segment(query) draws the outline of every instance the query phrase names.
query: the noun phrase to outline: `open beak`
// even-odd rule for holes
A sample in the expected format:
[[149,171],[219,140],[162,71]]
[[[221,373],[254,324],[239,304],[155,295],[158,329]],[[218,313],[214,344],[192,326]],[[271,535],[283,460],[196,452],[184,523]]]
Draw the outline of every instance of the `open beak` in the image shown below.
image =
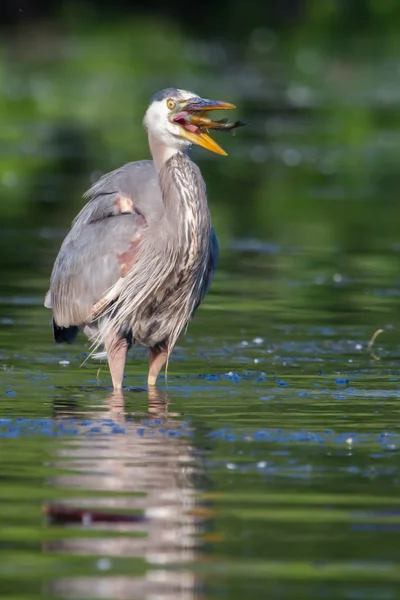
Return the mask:
[[[214,110],[231,110],[236,108],[235,105],[226,102],[197,98],[181,103],[177,112],[172,120],[180,125],[180,135],[192,143],[202,146],[208,150],[224,156],[228,154],[203,130],[207,128],[198,123],[202,119],[196,119],[196,124],[191,123],[190,118],[191,115],[198,115],[199,118],[206,112]],[[211,120],[207,119],[208,123]]]

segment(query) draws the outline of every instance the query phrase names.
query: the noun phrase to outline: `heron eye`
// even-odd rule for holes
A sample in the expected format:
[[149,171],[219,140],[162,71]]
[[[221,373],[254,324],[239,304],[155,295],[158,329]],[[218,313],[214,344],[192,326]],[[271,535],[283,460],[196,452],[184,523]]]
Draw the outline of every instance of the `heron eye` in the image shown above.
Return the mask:
[[173,110],[175,108],[176,104],[176,102],[172,99],[168,99],[167,102],[167,107],[171,110]]

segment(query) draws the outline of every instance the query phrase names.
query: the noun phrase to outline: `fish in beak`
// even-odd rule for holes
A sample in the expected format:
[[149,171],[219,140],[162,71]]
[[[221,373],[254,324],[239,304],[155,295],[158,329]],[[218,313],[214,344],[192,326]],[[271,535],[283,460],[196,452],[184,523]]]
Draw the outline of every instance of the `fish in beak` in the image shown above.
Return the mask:
[[208,129],[231,130],[245,123],[238,121],[234,123],[228,123],[226,119],[215,121],[206,116],[209,111],[218,110],[231,110],[236,108],[235,105],[226,102],[204,99],[196,97],[187,101],[180,103],[177,108],[171,116],[171,121],[180,125],[180,135],[192,143],[199,145],[211,151],[226,157],[227,153],[208,135]]

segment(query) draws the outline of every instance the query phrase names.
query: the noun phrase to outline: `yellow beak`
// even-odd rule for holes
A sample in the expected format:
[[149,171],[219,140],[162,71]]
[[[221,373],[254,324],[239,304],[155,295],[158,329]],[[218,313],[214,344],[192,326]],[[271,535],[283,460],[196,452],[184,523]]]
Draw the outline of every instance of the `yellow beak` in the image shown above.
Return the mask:
[[[216,101],[199,98],[195,98],[182,104],[179,108],[192,113],[204,113],[205,111],[218,110],[231,110],[237,108],[233,104],[221,101]],[[200,133],[195,133],[190,131],[181,125],[180,130],[180,135],[192,143],[196,144],[203,147],[208,150],[227,157],[227,153],[207,134],[199,129]]]
[[210,136],[203,132],[199,133],[193,133],[181,127],[180,130],[180,135],[190,141],[190,142],[201,146],[208,150],[227,157],[227,154]]

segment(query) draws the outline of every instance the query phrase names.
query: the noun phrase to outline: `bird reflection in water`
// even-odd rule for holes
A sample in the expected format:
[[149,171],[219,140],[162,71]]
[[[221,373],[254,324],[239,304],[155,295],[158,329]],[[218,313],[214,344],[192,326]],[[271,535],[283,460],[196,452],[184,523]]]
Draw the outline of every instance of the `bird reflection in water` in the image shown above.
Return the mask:
[[[187,563],[196,560],[200,552],[199,541],[209,516],[209,511],[197,505],[195,486],[201,477],[201,469],[194,462],[194,448],[188,442],[188,437],[178,435],[188,429],[179,414],[168,412],[169,399],[154,388],[148,394],[148,414],[131,414],[125,412],[125,399],[122,391],[110,394],[106,411],[93,407],[95,411],[78,415],[97,423],[113,424],[121,434],[94,432],[92,436],[79,436],[58,448],[54,466],[68,473],[52,478],[51,485],[66,490],[66,498],[59,502],[50,503],[43,507],[50,525],[79,528],[82,532],[82,536],[45,543],[44,551],[55,553],[66,553],[97,556],[100,570],[108,570],[108,574],[54,580],[49,589],[51,594],[68,598],[85,598],[90,590],[90,598],[148,598],[156,596],[161,600],[172,598],[187,599],[200,598],[199,583],[187,568]],[[148,565],[147,571],[141,576],[113,575],[113,564],[119,557],[145,559]],[[104,492],[104,496],[74,497],[70,494],[73,489],[91,492]],[[107,531],[107,537],[84,537],[84,531]],[[56,408],[56,419],[71,419],[72,414]],[[174,570],[161,567],[175,564]],[[186,565],[185,571],[178,565]]]

